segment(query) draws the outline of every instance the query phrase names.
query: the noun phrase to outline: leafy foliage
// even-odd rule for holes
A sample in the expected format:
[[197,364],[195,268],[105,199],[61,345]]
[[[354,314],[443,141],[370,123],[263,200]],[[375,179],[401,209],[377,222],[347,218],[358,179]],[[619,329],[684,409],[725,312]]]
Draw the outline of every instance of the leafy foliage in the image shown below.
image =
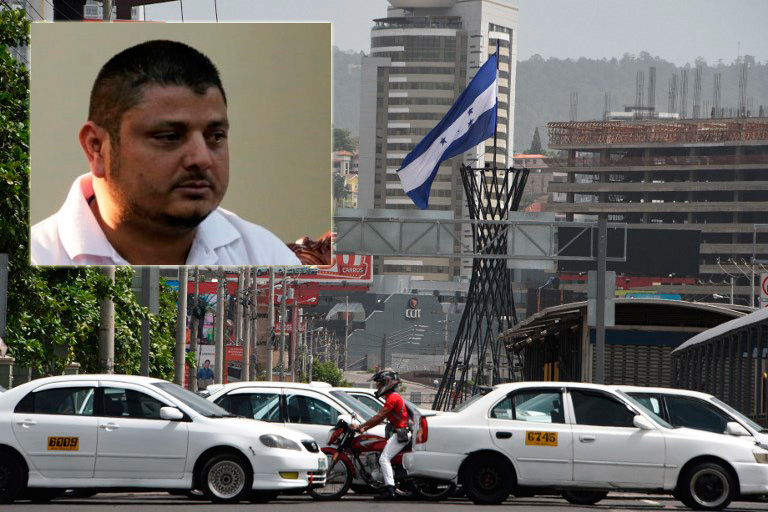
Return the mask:
[[543,150],[539,133],[538,126],[535,130],[532,141],[531,146],[527,153],[530,154],[542,154]]
[[333,151],[354,151],[357,145],[357,141],[352,136],[349,130],[338,128],[333,128]]
[[347,387],[351,385],[343,378],[343,373],[333,361],[322,362],[315,360],[312,366],[313,380],[318,381],[325,382],[335,387]]
[[115,283],[110,283],[97,267],[31,267],[29,261],[29,77],[27,69],[12,56],[12,48],[29,44],[29,25],[23,10],[0,9],[0,220],[0,252],[9,254],[6,342],[17,365],[30,368],[39,375],[60,373],[67,362],[78,361],[85,373],[99,371],[98,348],[100,315],[99,300],[112,295],[115,303],[115,371],[119,373],[139,373],[141,319],[150,318],[151,345],[150,375],[166,378],[172,376],[175,338],[175,298],[171,289],[161,282],[160,313],[152,316],[139,304],[131,288],[132,268],[117,267]]

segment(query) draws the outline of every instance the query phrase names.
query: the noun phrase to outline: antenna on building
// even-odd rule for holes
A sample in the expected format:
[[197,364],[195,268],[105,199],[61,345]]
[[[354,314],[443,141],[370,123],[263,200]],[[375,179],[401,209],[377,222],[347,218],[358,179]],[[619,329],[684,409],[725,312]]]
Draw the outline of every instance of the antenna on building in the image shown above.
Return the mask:
[[611,105],[611,93],[606,91],[604,94],[604,112],[603,119],[606,121],[610,119]]
[[701,115],[701,89],[702,73],[703,67],[701,63],[697,63],[695,72],[694,85],[693,113],[693,118],[699,118]]
[[715,73],[714,77],[713,96],[713,113],[712,117],[722,117],[722,113],[720,111],[721,84],[721,73]]
[[683,69],[681,73],[680,96],[680,118],[687,118],[687,105],[688,83],[688,69]]
[[635,118],[637,119],[641,118],[642,114],[641,112],[644,106],[644,85],[645,75],[643,71],[638,71],[636,79],[636,88],[635,111]]
[[649,70],[648,95],[648,103],[649,113],[654,112],[656,108],[655,105],[656,83],[656,67],[651,66]]
[[739,89],[739,102],[738,117],[746,117],[747,91],[747,65],[746,60],[741,62],[740,70]]
[[570,121],[577,121],[578,99],[578,92],[571,92],[570,97]]
[[678,83],[678,74],[673,74],[670,79],[669,87],[669,91],[668,112],[672,113],[677,111],[677,105]]

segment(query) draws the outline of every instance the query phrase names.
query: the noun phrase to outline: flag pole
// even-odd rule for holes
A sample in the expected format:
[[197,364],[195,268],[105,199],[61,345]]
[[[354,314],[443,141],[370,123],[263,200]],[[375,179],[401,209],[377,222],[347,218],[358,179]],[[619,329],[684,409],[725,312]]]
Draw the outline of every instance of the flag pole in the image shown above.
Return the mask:
[[499,59],[499,41],[497,38],[496,45],[496,72],[497,86],[496,84],[497,91],[496,96],[497,98],[496,103],[497,115],[496,122],[494,128],[494,145],[493,168],[497,170],[497,143],[498,121],[498,81]]

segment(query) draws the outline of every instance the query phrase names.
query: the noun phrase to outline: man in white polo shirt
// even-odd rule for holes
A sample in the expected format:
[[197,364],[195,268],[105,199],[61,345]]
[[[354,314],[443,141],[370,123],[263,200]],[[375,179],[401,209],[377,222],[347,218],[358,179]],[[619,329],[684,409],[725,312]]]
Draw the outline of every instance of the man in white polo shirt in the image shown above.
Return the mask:
[[79,177],[72,186],[63,206],[56,214],[33,226],[31,241],[32,264],[48,265],[300,265],[299,261],[290,249],[272,233],[219,207],[229,182],[228,126],[226,97],[217,69],[205,55],[180,42],[154,40],[131,47],[110,59],[101,70],[92,88],[88,120],[80,130],[79,140],[90,166],[90,172]]

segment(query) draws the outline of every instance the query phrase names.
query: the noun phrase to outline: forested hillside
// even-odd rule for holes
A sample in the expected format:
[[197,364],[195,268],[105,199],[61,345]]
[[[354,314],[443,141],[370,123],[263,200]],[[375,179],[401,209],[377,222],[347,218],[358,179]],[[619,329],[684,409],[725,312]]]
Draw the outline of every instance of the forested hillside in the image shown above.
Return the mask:
[[[580,121],[602,119],[606,93],[611,93],[611,111],[623,111],[624,107],[635,104],[637,72],[642,71],[645,75],[644,100],[648,104],[649,68],[656,67],[655,105],[658,112],[669,112],[669,91],[671,77],[676,73],[681,83],[684,68],[688,71],[687,113],[690,118],[693,113],[694,83],[696,64],[702,64],[701,99],[701,110],[709,112],[713,104],[714,74],[721,73],[720,107],[734,109],[738,106],[740,63],[708,63],[701,59],[681,67],[642,51],[639,55],[626,54],[619,59],[545,59],[536,55],[517,64],[514,147],[517,152],[530,148],[535,128],[539,127],[543,148],[547,149],[548,140],[546,126],[549,121],[569,121],[571,93],[577,93],[576,119]],[[360,69],[362,53],[333,49],[333,106],[334,126],[349,130],[354,137],[359,133]],[[752,115],[757,115],[760,104],[768,108],[768,64],[756,62],[750,55],[741,58],[748,63],[747,84],[747,103],[752,109]],[[680,92],[675,111],[680,112]]]

